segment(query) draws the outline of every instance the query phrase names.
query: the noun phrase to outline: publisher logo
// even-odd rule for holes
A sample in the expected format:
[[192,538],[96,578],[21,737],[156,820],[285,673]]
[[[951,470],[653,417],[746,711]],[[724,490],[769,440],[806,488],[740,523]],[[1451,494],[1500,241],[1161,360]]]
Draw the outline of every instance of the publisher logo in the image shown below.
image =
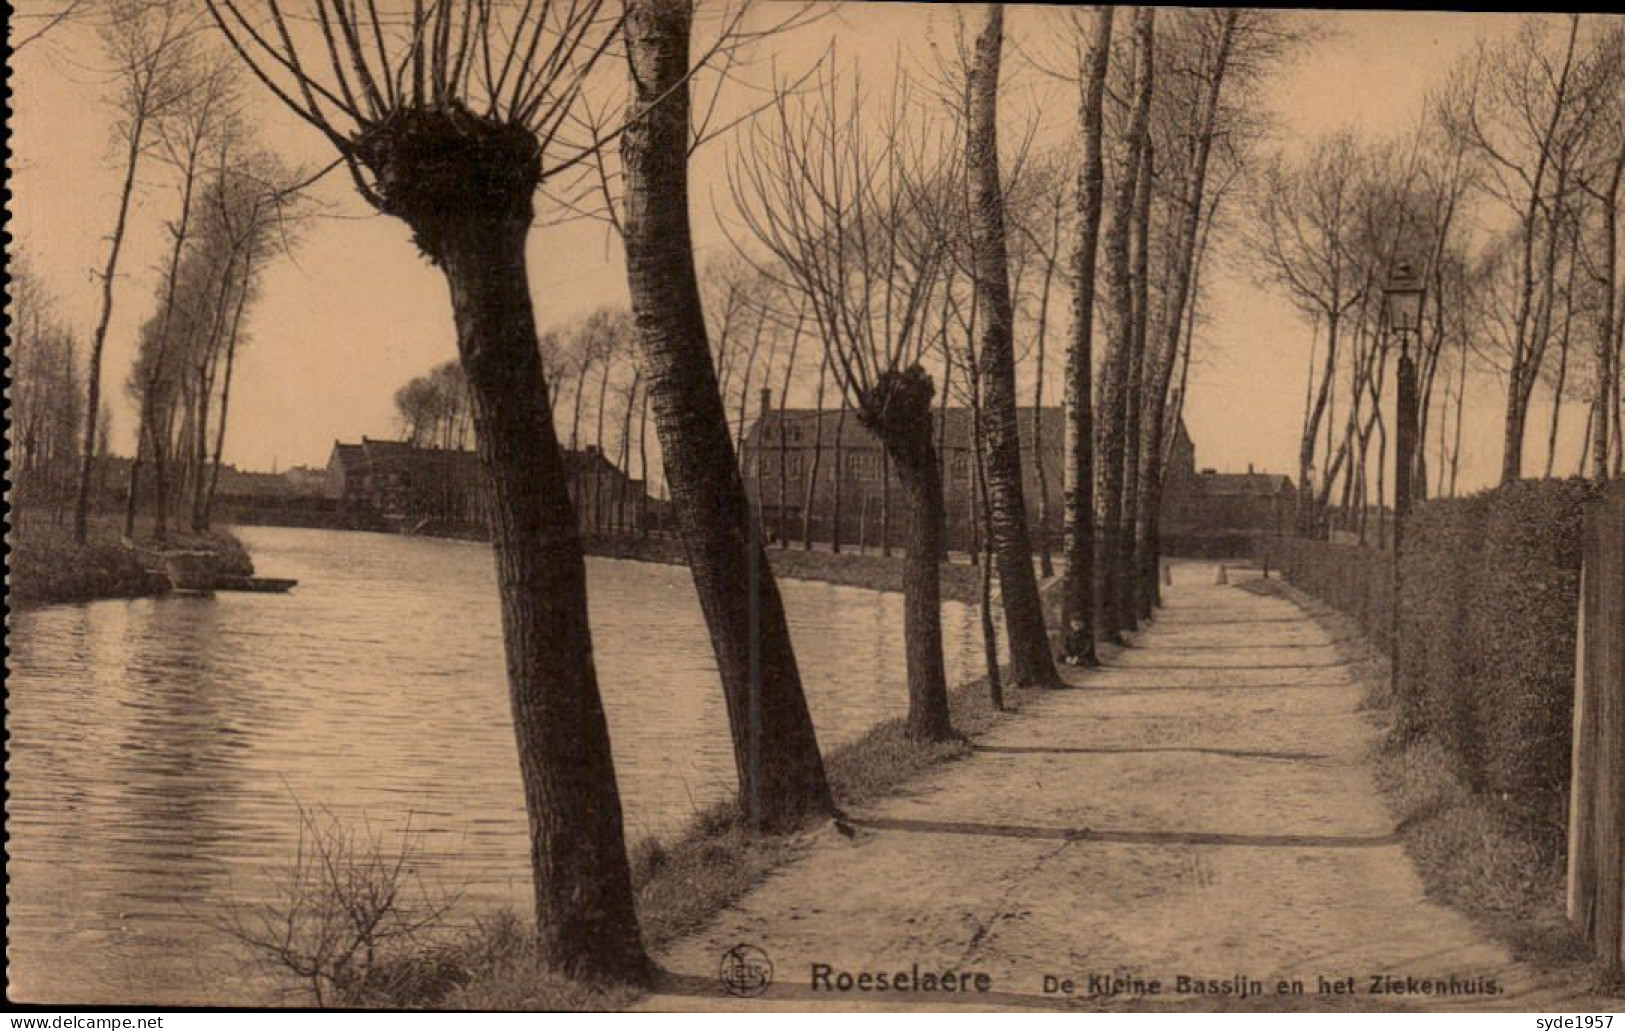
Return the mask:
[[723,953],[720,966],[719,979],[724,989],[730,994],[737,997],[755,997],[765,992],[773,980],[774,968],[770,959],[762,949],[748,944],[739,944]]

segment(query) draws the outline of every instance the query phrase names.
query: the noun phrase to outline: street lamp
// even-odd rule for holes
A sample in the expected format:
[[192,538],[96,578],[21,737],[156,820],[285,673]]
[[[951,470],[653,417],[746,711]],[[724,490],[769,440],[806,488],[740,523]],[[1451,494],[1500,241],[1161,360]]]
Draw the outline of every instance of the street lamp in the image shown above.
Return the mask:
[[1389,330],[1399,338],[1400,350],[1397,387],[1397,426],[1394,524],[1394,549],[1397,556],[1404,520],[1409,512],[1415,476],[1415,458],[1418,417],[1416,368],[1411,346],[1412,335],[1419,337],[1425,297],[1425,283],[1409,262],[1399,262],[1394,268],[1384,292],[1385,307]]
[[1395,266],[1384,292],[1389,326],[1391,330],[1402,335],[1402,344],[1406,334],[1419,332],[1425,291],[1424,282],[1409,262],[1400,262]]
[[1414,481],[1418,418],[1416,368],[1410,344],[1412,335],[1419,337],[1425,296],[1425,283],[1408,262],[1399,262],[1394,268],[1384,292],[1385,312],[1389,330],[1399,337],[1400,353],[1398,366],[1396,412],[1397,429],[1393,535],[1392,539],[1393,573],[1393,591],[1391,603],[1391,671],[1394,689],[1398,690],[1400,662],[1401,547],[1404,527],[1410,508]]

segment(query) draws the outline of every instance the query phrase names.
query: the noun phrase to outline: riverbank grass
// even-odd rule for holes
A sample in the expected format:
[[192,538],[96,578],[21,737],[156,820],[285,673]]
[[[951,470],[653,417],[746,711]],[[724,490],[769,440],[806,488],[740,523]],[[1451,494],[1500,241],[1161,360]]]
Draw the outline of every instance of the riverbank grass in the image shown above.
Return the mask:
[[122,542],[122,525],[114,519],[100,519],[92,522],[89,542],[82,545],[75,541],[71,525],[27,524],[8,533],[10,575],[9,594],[12,604],[39,604],[137,597],[161,593],[167,586],[167,581],[148,572],[154,561],[142,553],[162,548],[213,552],[221,572],[236,575],[253,575],[253,564],[242,543],[228,532],[214,529],[200,534],[172,529],[165,544],[160,545],[152,535],[150,525],[139,526],[133,549]]
[[[822,835],[836,832],[827,820],[784,834],[753,836],[737,806],[730,801],[702,811],[673,841],[645,838],[631,849],[640,925],[651,951],[703,928],[717,914],[761,884],[771,872],[803,854]],[[417,1007],[456,1010],[611,1010],[624,1008],[642,993],[635,987],[620,985],[585,986],[546,972],[537,965],[524,919],[504,912],[446,943],[401,955],[389,977],[379,980],[388,990],[348,1001],[353,1005],[388,1008]],[[991,708],[985,678],[953,689],[949,704],[962,740],[927,744],[908,739],[901,718],[882,722],[854,741],[830,751],[825,764],[839,809],[858,807],[889,795],[913,779],[937,767],[971,754],[970,740],[988,730],[1006,714]],[[1018,710],[1033,692],[1005,685],[1006,712]]]

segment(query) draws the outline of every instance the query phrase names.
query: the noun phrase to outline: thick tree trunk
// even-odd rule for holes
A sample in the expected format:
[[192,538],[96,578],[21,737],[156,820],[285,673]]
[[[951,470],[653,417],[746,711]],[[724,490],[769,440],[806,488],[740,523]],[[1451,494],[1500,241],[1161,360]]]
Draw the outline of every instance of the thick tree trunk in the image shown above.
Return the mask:
[[[1125,413],[1122,528],[1117,558],[1118,578],[1124,593],[1124,629],[1138,630],[1138,619],[1151,616],[1149,589],[1138,573],[1140,557],[1149,553],[1149,535],[1141,532],[1137,521],[1140,508],[1149,501],[1143,494],[1152,473],[1147,469],[1145,482],[1141,482],[1142,413],[1153,407],[1146,393],[1157,377],[1147,352],[1149,337],[1149,274],[1151,181],[1154,155],[1149,133],[1142,143],[1136,185],[1132,258],[1133,307],[1133,343],[1129,353]],[[1146,457],[1152,454],[1146,444]]]
[[978,379],[982,403],[978,437],[985,431],[985,485],[991,550],[996,557],[1014,682],[1019,685],[1054,685],[1059,681],[1049,647],[1036,576],[1023,488],[1014,355],[1014,314],[1010,295],[1004,202],[997,147],[997,99],[1003,36],[1002,5],[986,5],[987,22],[975,41],[975,58],[970,72],[966,164],[972,194],[971,231],[979,310],[983,312]]
[[[909,704],[906,724],[909,735],[918,740],[943,741],[955,736],[949,718],[946,678],[941,635],[940,554],[943,520],[940,480],[933,460],[914,464],[898,460],[899,476],[908,500],[909,537],[903,565],[904,628]],[[929,452],[929,435],[925,436],[924,448]]]
[[1073,665],[1096,666],[1095,638],[1096,624],[1093,599],[1094,561],[1094,489],[1092,403],[1093,328],[1096,273],[1104,180],[1102,149],[1104,88],[1109,65],[1114,8],[1103,4],[1097,8],[1081,115],[1083,162],[1078,174],[1077,203],[1079,217],[1077,238],[1071,258],[1072,316],[1065,375],[1064,416],[1065,420],[1063,485],[1066,574],[1063,585],[1064,660]]
[[908,535],[903,570],[905,652],[909,690],[908,735],[917,740],[946,740],[954,736],[949,717],[940,617],[940,555],[944,522],[941,481],[932,439],[932,383],[929,375],[917,364],[905,370],[883,372],[877,383],[863,392],[858,410],[861,422],[889,451],[908,504]]
[[652,971],[639,934],[608,727],[593,659],[585,562],[543,370],[526,265],[526,247],[540,175],[539,146],[530,131],[457,108],[413,108],[355,141],[361,158],[374,173],[381,208],[407,221],[418,247],[442,270],[448,283],[461,367],[468,383],[479,461],[491,503],[490,520],[512,714],[528,818],[535,901],[537,958],[543,967],[580,977],[645,981]]
[[1134,340],[1133,297],[1130,244],[1141,151],[1147,131],[1154,72],[1154,8],[1140,7],[1135,10],[1135,95],[1105,246],[1110,304],[1106,307],[1107,345],[1096,430],[1099,481],[1097,507],[1100,529],[1100,625],[1101,636],[1110,641],[1121,641],[1121,632],[1131,625],[1127,584],[1122,579],[1124,458],[1126,451],[1128,372]]
[[608,729],[592,658],[585,565],[541,367],[524,254],[531,218],[527,197],[519,216],[456,226],[438,250],[449,283],[461,362],[472,392],[479,458],[495,502],[492,531],[515,731],[530,823],[539,947],[545,964],[573,973],[641,978],[649,967],[638,932]]
[[780,828],[831,811],[833,806],[777,586],[768,569],[760,539],[751,533],[751,516],[711,358],[696,272],[688,211],[689,45],[693,11],[690,2],[631,0],[625,22],[634,114],[621,141],[627,191],[624,218],[629,288],[676,515],[722,681],[739,779],[741,806],[753,823]]

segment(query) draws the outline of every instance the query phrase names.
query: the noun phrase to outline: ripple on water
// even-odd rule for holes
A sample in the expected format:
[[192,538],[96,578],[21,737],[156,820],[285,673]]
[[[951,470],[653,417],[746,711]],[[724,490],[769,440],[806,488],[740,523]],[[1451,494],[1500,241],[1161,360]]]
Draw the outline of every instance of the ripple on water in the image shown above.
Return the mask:
[[[422,847],[419,868],[432,883],[459,892],[461,911],[528,905],[528,837],[509,716],[492,560],[485,546],[387,535],[249,527],[240,531],[263,575],[295,577],[301,585],[287,596],[223,593],[39,608],[12,617],[9,699],[10,973],[16,998],[60,1002],[242,1002],[249,981],[214,925],[229,904],[263,899],[298,845],[296,800],[394,840],[410,824]],[[608,718],[629,839],[671,832],[732,789],[733,759],[709,643],[686,568],[595,559],[588,562],[594,654]],[[788,581],[780,584],[820,743],[827,750],[906,710],[900,598],[852,588]],[[980,660],[971,610],[950,603],[943,616],[950,679],[975,670]]]

